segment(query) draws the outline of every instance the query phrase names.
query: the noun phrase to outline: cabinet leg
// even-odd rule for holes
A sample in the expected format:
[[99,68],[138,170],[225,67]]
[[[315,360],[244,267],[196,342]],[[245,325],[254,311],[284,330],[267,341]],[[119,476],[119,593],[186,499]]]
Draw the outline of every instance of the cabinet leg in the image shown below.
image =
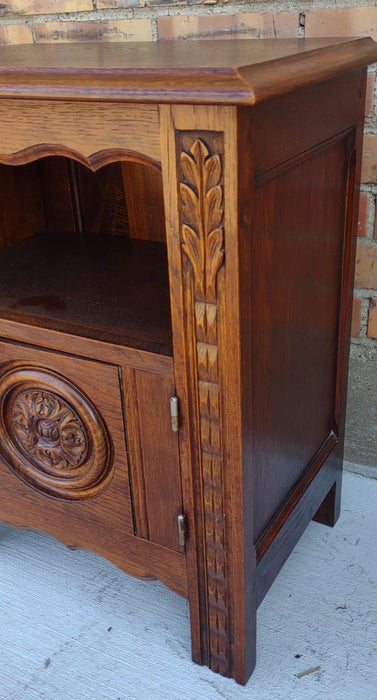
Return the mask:
[[342,471],[339,470],[336,480],[320,506],[312,520],[331,527],[335,525],[339,517],[341,501],[341,491]]
[[[232,678],[240,685],[246,685],[255,667],[256,659],[256,605],[248,604],[240,629],[236,630],[239,609],[235,611],[227,608],[227,621],[223,620],[223,614],[220,610],[218,615],[214,614],[214,609],[210,610],[209,627],[206,623],[200,627],[195,624],[199,619],[196,610],[194,615],[190,605],[191,619],[191,632],[192,660],[200,665],[206,665],[213,671],[227,677]],[[232,619],[234,635],[227,629]],[[239,605],[242,607],[242,600]]]

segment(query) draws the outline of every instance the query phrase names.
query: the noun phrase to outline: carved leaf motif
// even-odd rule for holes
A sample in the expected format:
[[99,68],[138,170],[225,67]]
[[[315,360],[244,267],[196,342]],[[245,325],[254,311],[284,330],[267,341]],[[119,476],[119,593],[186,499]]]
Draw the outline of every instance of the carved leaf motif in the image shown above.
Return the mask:
[[208,238],[207,272],[207,281],[208,295],[212,298],[216,293],[216,275],[222,263],[223,257],[222,247],[223,239],[223,231],[219,227],[211,232]]
[[193,144],[190,151],[196,164],[202,169],[202,165],[206,159],[209,155],[209,151],[206,145],[201,139],[197,139]]
[[201,266],[201,254],[200,241],[198,236],[194,229],[187,225],[183,223],[182,230],[182,236],[183,248],[194,269],[200,270]]
[[210,232],[214,228],[218,228],[222,222],[223,212],[221,207],[222,203],[222,190],[220,186],[215,186],[208,191],[206,195],[206,212],[207,222],[206,220],[207,230]]
[[182,152],[180,161],[182,174],[184,179],[180,185],[182,212],[183,217],[182,230],[182,236],[183,248],[193,268],[196,294],[197,299],[216,302],[216,277],[223,260],[223,233],[221,227],[223,216],[222,204],[221,167],[221,160],[218,154],[211,156],[207,147],[201,139],[197,139],[190,148],[190,153]]
[[221,162],[220,157],[217,153],[210,158],[204,164],[206,176],[206,184],[208,189],[212,188],[219,183],[221,176]]
[[184,221],[191,225],[198,231],[200,226],[199,214],[198,205],[198,197],[196,193],[192,188],[184,183],[181,183],[181,192],[182,212]]
[[192,186],[198,191],[197,170],[195,166],[195,162],[191,154],[182,151],[181,158],[181,163],[182,173],[185,180]]
[[200,426],[201,476],[203,486],[207,596],[206,600],[208,616],[210,665],[212,669],[228,676],[230,660],[230,650],[228,640],[228,620],[226,578],[226,559],[221,430],[221,409],[220,405],[217,320],[218,316],[217,275],[224,259],[223,207],[222,167],[220,154],[211,155],[202,139],[196,139],[188,152],[181,152],[181,172],[183,179],[180,184],[182,225],[181,230],[182,247],[191,265],[194,283],[196,366]]

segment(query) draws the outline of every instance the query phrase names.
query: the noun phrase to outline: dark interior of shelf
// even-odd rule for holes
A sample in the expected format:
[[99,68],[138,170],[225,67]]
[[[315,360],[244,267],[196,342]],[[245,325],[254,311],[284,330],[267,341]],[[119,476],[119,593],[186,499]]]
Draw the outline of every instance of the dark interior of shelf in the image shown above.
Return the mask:
[[172,339],[166,249],[164,243],[134,239],[124,236],[66,233],[51,231],[37,234],[0,250],[0,317],[29,324],[167,355],[172,355]]

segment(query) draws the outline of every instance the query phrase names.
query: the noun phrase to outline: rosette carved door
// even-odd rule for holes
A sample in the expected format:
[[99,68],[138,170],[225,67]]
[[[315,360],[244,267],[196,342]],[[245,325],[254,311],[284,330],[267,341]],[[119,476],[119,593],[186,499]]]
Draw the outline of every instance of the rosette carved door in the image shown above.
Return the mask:
[[[87,547],[117,560],[119,566],[126,562],[126,554],[119,554],[108,533],[116,531],[123,538],[132,537],[134,532],[132,507],[118,371],[118,367],[18,344],[0,343],[0,461],[2,466],[0,503],[4,520],[22,526],[27,511],[28,526],[47,531],[68,545]],[[22,508],[13,509],[9,493],[22,504]]]
[[22,480],[41,493],[63,500],[84,500],[97,496],[107,488],[113,476],[113,451],[112,440],[102,417],[89,397],[85,396],[75,384],[61,374],[47,367],[21,361],[6,361],[0,368],[0,455],[7,466]]

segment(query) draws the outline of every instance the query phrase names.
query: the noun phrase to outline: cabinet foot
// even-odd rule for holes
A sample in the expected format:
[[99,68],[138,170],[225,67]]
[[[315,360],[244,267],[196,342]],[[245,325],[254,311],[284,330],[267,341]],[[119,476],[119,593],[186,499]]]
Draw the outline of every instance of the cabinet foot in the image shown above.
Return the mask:
[[[253,640],[249,640],[248,644],[242,649],[240,644],[238,650],[244,658],[246,662],[245,664],[241,664],[241,668],[238,669],[234,668],[228,668],[225,672],[211,662],[201,661],[197,654],[197,650],[193,648],[192,651],[192,661],[201,665],[206,665],[212,671],[229,678],[233,678],[237,684],[244,686],[246,685],[256,665],[256,639],[255,636]],[[247,657],[249,657],[249,663],[247,663]]]
[[[245,623],[240,634],[230,638],[229,632],[227,633],[225,629],[221,630],[216,629],[210,624],[209,629],[198,629],[191,627],[192,660],[196,663],[207,666],[214,672],[229,678],[233,678],[239,685],[246,685],[255,667],[256,661],[256,606],[251,605],[247,608]],[[229,619],[235,619],[235,611],[228,610]]]
[[333,485],[321,504],[313,518],[313,520],[322,524],[332,527],[335,525],[339,517],[341,501],[341,489],[342,473],[339,469],[339,473]]

